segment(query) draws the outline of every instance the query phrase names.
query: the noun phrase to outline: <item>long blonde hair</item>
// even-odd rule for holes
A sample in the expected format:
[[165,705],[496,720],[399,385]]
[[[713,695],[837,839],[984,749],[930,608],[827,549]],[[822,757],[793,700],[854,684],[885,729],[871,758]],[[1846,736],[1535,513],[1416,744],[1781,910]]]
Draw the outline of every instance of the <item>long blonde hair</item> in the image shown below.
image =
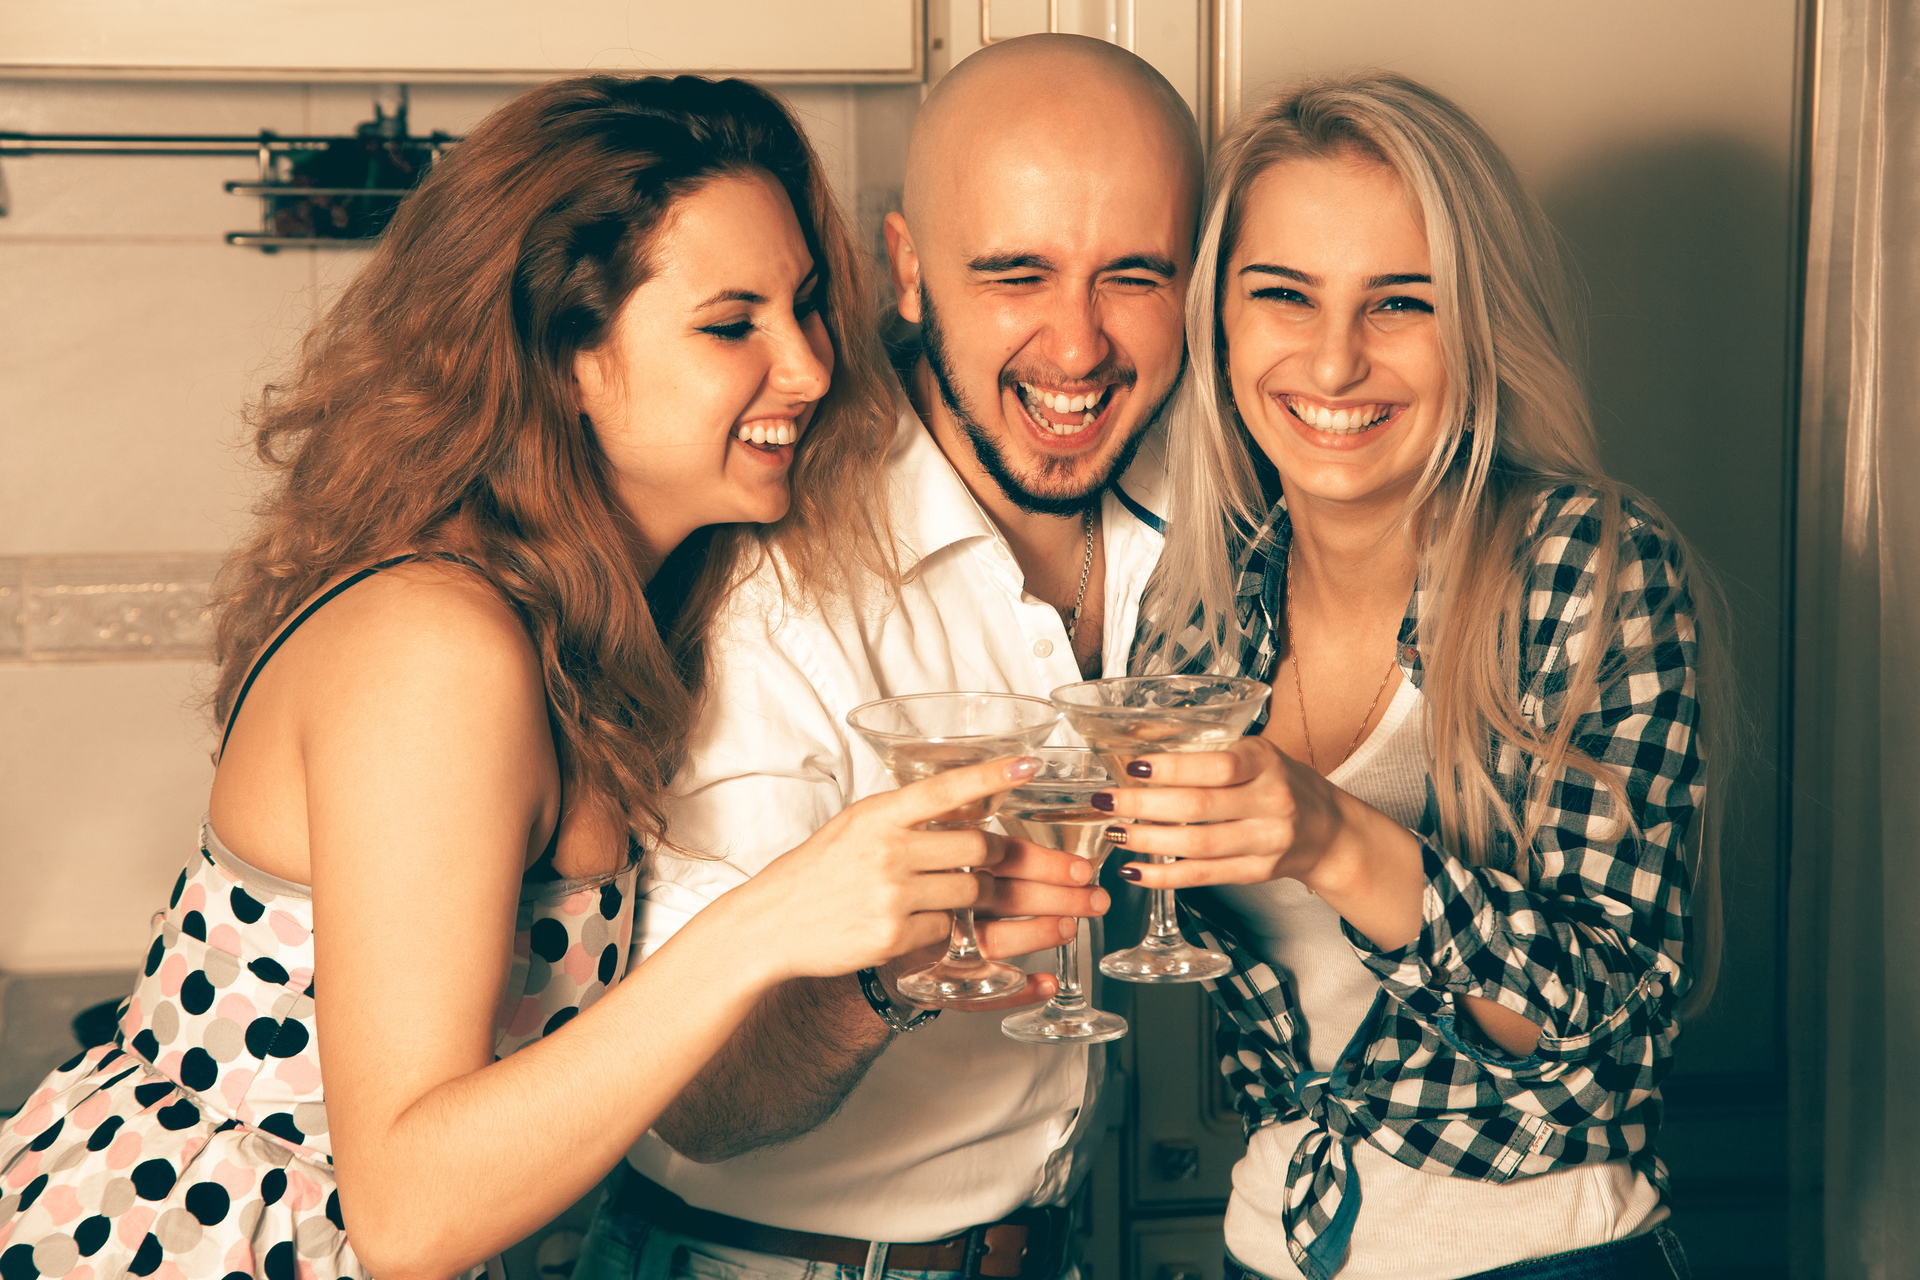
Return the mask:
[[[1235,410],[1226,373],[1220,290],[1252,184],[1271,165],[1289,159],[1361,155],[1391,167],[1423,214],[1448,388],[1441,432],[1406,509],[1403,530],[1415,552],[1428,602],[1419,624],[1441,844],[1466,860],[1484,863],[1498,830],[1513,840],[1520,877],[1546,811],[1539,780],[1565,765],[1589,774],[1610,797],[1613,819],[1623,833],[1633,822],[1619,775],[1572,746],[1573,726],[1619,671],[1601,669],[1608,638],[1621,630],[1617,587],[1624,506],[1629,503],[1668,539],[1693,596],[1694,617],[1653,618],[1635,633],[1695,640],[1701,757],[1733,708],[1717,587],[1651,503],[1604,476],[1578,358],[1583,336],[1553,229],[1491,137],[1453,102],[1398,74],[1370,72],[1296,86],[1243,113],[1212,155],[1208,205],[1187,302],[1190,366],[1176,406],[1170,449],[1173,520],[1163,556],[1147,592],[1145,635],[1164,663],[1197,649],[1216,668],[1239,648],[1230,544],[1245,543],[1267,514],[1250,436]],[[1548,730],[1523,713],[1517,676],[1529,534],[1544,491],[1570,482],[1597,490],[1600,533],[1591,569],[1593,610],[1572,663],[1559,722]],[[1708,799],[1693,833],[1694,979],[1683,1013],[1705,1007],[1719,959],[1718,804],[1727,769],[1707,769]],[[1519,817],[1489,770],[1490,739],[1527,753],[1537,763]]]
[[[663,793],[681,757],[706,681],[706,635],[731,586],[768,545],[780,547],[784,583],[805,598],[864,574],[895,575],[884,517],[872,500],[894,425],[884,361],[870,328],[867,267],[836,209],[818,160],[792,116],[770,93],[744,81],[593,76],[550,82],[493,112],[403,204],[377,253],[307,338],[294,376],[265,394],[252,414],[257,454],[278,479],[258,509],[259,525],[223,568],[218,590],[216,719],[226,721],[252,658],[293,609],[337,575],[399,553],[457,549],[473,561],[520,615],[540,658],[567,804],[597,804],[648,838],[664,835]],[[614,491],[609,464],[572,391],[573,357],[604,342],[620,306],[650,276],[649,246],[675,202],[721,175],[754,171],[770,173],[787,193],[821,278],[822,316],[835,348],[832,386],[795,451],[790,512],[774,527],[727,525],[690,537],[663,565],[655,564]]]

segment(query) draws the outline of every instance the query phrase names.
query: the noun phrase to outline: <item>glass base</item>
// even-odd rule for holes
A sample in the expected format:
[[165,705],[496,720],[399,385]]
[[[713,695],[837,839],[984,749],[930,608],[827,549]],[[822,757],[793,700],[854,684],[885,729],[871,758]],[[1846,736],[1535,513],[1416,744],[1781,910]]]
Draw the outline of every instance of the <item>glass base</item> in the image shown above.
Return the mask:
[[1128,1022],[1119,1015],[1098,1010],[1084,1004],[1070,1009],[1050,1001],[1041,1007],[1009,1016],[1002,1023],[1003,1034],[1016,1040],[1032,1043],[1084,1044],[1099,1043],[1121,1038],[1128,1030]]
[[932,965],[905,975],[896,984],[901,995],[916,1003],[934,1005],[962,1005],[992,1001],[1020,991],[1026,984],[1028,975],[1018,967],[977,957],[964,959],[944,958]]
[[1158,945],[1150,938],[1137,947],[1109,954],[1100,960],[1101,973],[1111,978],[1138,983],[1182,983],[1222,977],[1231,972],[1232,966],[1229,959],[1221,953],[1194,947],[1177,938]]

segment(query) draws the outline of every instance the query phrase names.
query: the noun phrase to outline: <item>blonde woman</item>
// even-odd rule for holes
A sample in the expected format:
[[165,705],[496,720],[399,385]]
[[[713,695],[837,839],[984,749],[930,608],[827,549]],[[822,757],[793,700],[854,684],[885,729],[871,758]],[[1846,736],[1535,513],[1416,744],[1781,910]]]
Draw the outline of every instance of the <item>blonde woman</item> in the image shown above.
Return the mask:
[[1551,230],[1497,147],[1455,104],[1399,76],[1372,74],[1298,88],[1246,114],[1220,148],[1189,306],[1192,373],[1172,459],[1177,512],[1133,662],[1135,671],[1222,671],[1270,682],[1269,719],[1230,753],[1146,757],[1130,769],[1149,784],[1095,798],[1121,818],[1207,825],[1112,827],[1130,851],[1185,859],[1120,870],[1137,884],[1185,889],[1190,928],[1236,961],[1214,992],[1223,1010],[1223,1061],[1251,1135],[1225,1223],[1230,1277],[1452,1280],[1457,1277],[1685,1277],[1687,1263],[1666,1221],[1666,1175],[1653,1147],[1682,997],[1703,1001],[1712,979],[1710,859],[1682,855],[1706,796],[1701,732],[1718,666],[1682,539],[1649,504],[1605,478],[1575,361],[1576,331]]

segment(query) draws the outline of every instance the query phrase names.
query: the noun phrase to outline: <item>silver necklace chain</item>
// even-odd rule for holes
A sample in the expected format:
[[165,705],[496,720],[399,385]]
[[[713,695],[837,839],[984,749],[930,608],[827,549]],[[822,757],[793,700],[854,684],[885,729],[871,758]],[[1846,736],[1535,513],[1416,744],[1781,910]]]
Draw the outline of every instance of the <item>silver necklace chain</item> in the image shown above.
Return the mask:
[[1067,629],[1070,646],[1075,642],[1078,624],[1080,620],[1094,552],[1094,512],[1089,509],[1083,513],[1085,528],[1085,550],[1078,588]]

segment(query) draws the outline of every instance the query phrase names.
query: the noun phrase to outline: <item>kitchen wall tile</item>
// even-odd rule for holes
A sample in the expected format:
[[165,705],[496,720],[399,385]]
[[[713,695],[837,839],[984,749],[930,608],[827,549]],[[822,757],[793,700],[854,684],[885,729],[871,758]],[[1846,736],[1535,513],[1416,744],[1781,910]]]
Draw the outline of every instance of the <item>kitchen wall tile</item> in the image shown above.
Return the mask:
[[25,605],[18,613],[19,656],[30,661],[63,661],[202,658],[211,648],[213,618],[207,606],[210,584],[221,563],[221,556],[97,557],[24,558],[0,565],[0,582],[17,581]]

